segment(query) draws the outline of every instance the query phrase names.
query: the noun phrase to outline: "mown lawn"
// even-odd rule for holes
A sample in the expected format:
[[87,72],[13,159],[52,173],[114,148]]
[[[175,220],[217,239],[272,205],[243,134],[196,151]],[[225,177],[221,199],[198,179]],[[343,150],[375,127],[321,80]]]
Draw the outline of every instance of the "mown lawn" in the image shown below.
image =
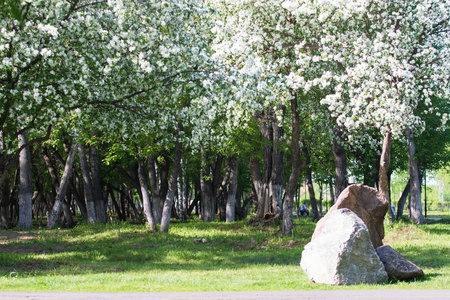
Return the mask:
[[192,221],[182,224],[172,221],[170,233],[154,233],[144,226],[127,224],[110,225],[78,226],[72,229],[18,231],[14,230],[0,231],[0,291],[134,291],[138,292],[165,291],[240,291],[273,290],[345,289],[450,289],[450,214],[439,215],[442,220],[419,226],[403,221],[392,226],[386,223],[386,235],[385,242],[424,269],[426,275],[422,280],[411,282],[392,282],[382,285],[365,285],[349,287],[335,287],[310,283],[306,275],[299,266],[302,249],[309,240],[315,225],[309,219],[303,218],[295,223],[294,236],[283,236],[277,233],[279,226],[253,226],[244,221],[231,224]]

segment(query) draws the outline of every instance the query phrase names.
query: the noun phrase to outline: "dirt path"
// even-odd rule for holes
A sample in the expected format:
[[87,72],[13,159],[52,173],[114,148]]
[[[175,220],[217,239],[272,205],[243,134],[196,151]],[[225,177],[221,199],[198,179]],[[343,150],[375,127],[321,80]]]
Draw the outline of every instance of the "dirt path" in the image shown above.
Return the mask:
[[36,300],[54,300],[58,299],[71,300],[120,300],[124,299],[131,300],[153,299],[170,300],[220,300],[271,300],[275,299],[280,300],[299,300],[303,299],[316,300],[347,300],[351,299],[366,300],[373,300],[377,299],[390,300],[423,300],[427,299],[440,300],[446,300],[450,299],[450,290],[370,290],[366,291],[362,290],[356,291],[278,291],[256,292],[206,292],[184,293],[58,293],[36,292],[0,292],[0,299],[5,300],[33,299]]

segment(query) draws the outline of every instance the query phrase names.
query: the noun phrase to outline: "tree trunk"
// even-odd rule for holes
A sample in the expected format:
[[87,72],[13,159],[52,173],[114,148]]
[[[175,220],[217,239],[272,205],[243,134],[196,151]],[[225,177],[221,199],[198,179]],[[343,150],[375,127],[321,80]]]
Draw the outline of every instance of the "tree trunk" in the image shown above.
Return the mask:
[[333,202],[333,205],[336,201],[336,200],[334,192],[333,183],[332,179],[331,177],[329,182],[330,198],[332,204]]
[[292,131],[291,154],[292,167],[291,172],[286,190],[285,200],[284,202],[283,221],[281,231],[285,234],[291,235],[293,228],[293,211],[294,199],[297,188],[298,181],[301,171],[302,167],[302,163],[300,159],[300,119],[298,111],[298,103],[296,98],[291,100],[292,122]]
[[322,217],[323,215],[323,182],[320,182],[319,185],[319,217]]
[[74,227],[74,222],[70,208],[67,202],[66,201],[62,201],[62,209],[65,222],[63,225],[66,227],[70,228]]
[[155,218],[156,223],[160,225],[162,217],[162,212],[165,198],[167,194],[168,187],[169,159],[165,154],[164,159],[161,163],[159,168],[157,168],[157,163],[155,157],[150,155],[148,158],[149,178],[150,182],[150,187],[152,196],[152,200],[153,214]]
[[421,190],[419,172],[417,161],[415,158],[416,150],[413,138],[413,133],[409,128],[405,130],[405,134],[407,139],[408,147],[408,154],[409,172],[411,184],[410,192],[411,202],[410,210],[412,220],[417,224],[423,224],[425,220],[422,211],[421,194]]
[[410,188],[411,184],[409,183],[412,181],[408,180],[408,182],[403,191],[399,199],[397,206],[397,211],[396,220],[398,220],[402,218],[403,214],[404,206],[406,203],[406,201],[410,192]]
[[384,136],[382,152],[380,159],[379,178],[379,184],[378,184],[380,192],[382,193],[389,202],[389,209],[388,211],[390,216],[390,220],[393,221],[396,219],[391,208],[389,177],[390,153],[392,132],[391,134],[390,128],[388,128]]
[[179,210],[180,222],[186,222],[187,220],[188,198],[187,189],[186,166],[183,160],[181,160],[181,171],[179,175],[178,186],[178,204]]
[[[69,188],[70,190],[73,194],[76,202],[81,213],[81,216],[83,220],[87,220],[87,210],[85,202],[82,196],[80,195],[79,190],[81,191],[81,188],[77,188],[79,181],[77,173],[75,169],[72,170],[72,175],[73,179],[71,181],[70,179]],[[56,149],[52,148],[50,148],[50,149],[55,157],[55,158],[59,163],[61,168],[64,170],[65,166],[65,162],[60,154]]]
[[335,189],[336,189],[334,198],[337,199],[343,190],[348,186],[348,182],[346,177],[347,173],[346,154],[345,148],[337,140],[337,138],[333,139],[332,149],[335,159]]
[[256,195],[257,205],[256,217],[260,219],[263,218],[264,214],[264,199],[265,201],[264,193],[265,195],[264,189],[264,185],[261,172],[260,169],[260,164],[258,159],[252,156],[250,159],[249,164],[249,168],[251,175],[252,184],[255,195]]
[[91,224],[95,222],[97,218],[96,217],[95,201],[93,189],[93,185],[91,180],[90,173],[84,146],[81,142],[78,145],[78,150],[83,180],[84,193],[86,204],[88,220],[87,218],[88,224]]
[[10,199],[9,198],[9,182],[8,178],[4,178],[6,179],[0,184],[0,228],[5,229],[9,229],[11,228],[11,224],[9,214]]
[[[26,145],[22,150],[19,155],[20,182],[19,189],[18,199],[19,203],[19,216],[18,223],[15,227],[20,228],[30,229],[32,226],[32,183],[31,164],[32,166],[30,151],[30,147]],[[19,148],[28,143],[28,132],[19,135]]]
[[52,229],[56,228],[59,217],[61,213],[62,206],[62,202],[65,197],[66,193],[69,183],[72,172],[72,167],[75,159],[76,151],[76,144],[75,140],[74,140],[69,152],[64,168],[63,174],[62,174],[60,182],[59,187],[53,207],[49,215],[48,220],[47,228]]
[[273,139],[272,160],[272,164],[270,180],[269,188],[270,192],[269,196],[271,208],[271,212],[276,215],[283,212],[283,206],[284,178],[283,153],[280,148],[281,139],[283,135],[283,131],[282,127],[278,126],[277,122],[272,122]]
[[312,171],[310,167],[308,165],[307,169],[306,174],[307,172],[307,180],[308,192],[310,197],[310,201],[311,209],[313,217],[313,221],[318,221],[319,219],[319,214],[317,206],[317,203],[314,190],[312,175]]
[[229,183],[228,194],[226,204],[226,221],[227,223],[234,222],[235,220],[236,193],[237,191],[238,168],[238,162],[236,154],[228,159],[229,171],[230,169]]
[[213,214],[214,216],[214,211],[213,211],[215,199],[214,196],[210,167],[208,160],[207,154],[202,144],[201,147],[201,160],[202,166],[200,172],[201,201],[201,220],[204,222],[212,222],[214,219]]
[[283,164],[283,153],[280,148],[280,145],[283,134],[282,127],[279,126],[273,112],[269,112],[266,116],[263,112],[258,118],[261,122],[259,126],[260,131],[265,141],[264,149],[263,172],[261,173],[259,161],[251,157],[249,166],[252,177],[252,183],[256,198],[256,218],[261,219],[265,217],[265,214],[278,215],[280,216],[283,212],[284,173]]
[[317,221],[319,219],[319,215],[317,205],[317,201],[316,201],[314,189],[312,175],[312,170],[310,166],[311,162],[310,155],[308,149],[304,146],[303,151],[305,157],[306,169],[306,176],[307,178],[306,183],[308,188],[308,192],[310,197],[310,201],[311,209],[313,216],[313,221]]
[[100,176],[100,163],[98,149],[93,144],[90,148],[91,152],[91,164],[93,191],[95,202],[95,207],[97,222],[104,224],[107,222],[106,209],[105,203],[103,195],[103,191],[102,184]]
[[169,231],[170,218],[173,204],[174,197],[177,185],[177,180],[179,172],[181,162],[182,152],[182,143],[178,141],[175,144],[174,162],[173,163],[169,181],[168,190],[165,200],[164,204],[162,217],[160,231],[167,232]]
[[145,176],[145,171],[144,162],[140,156],[138,156],[138,176],[140,188],[141,193],[142,197],[144,211],[144,215],[147,220],[148,225],[149,224],[152,231],[156,231],[157,230],[155,218],[154,219],[153,213],[152,204],[151,204],[146,181]]

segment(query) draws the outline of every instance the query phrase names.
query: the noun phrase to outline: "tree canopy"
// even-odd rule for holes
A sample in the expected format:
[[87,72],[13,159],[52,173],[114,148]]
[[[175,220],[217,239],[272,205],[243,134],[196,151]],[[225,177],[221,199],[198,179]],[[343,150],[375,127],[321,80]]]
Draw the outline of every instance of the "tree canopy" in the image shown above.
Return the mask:
[[[183,198],[176,182],[184,163],[201,175],[188,185],[201,191],[202,197],[208,194],[205,183],[210,183],[213,215],[229,193],[238,194],[244,192],[233,187],[239,180],[234,177],[241,163],[234,165],[235,159],[249,166],[253,187],[245,192],[255,197],[255,205],[277,215],[291,208],[302,172],[326,181],[333,174],[345,186],[346,162],[357,164],[386,195],[391,151],[391,138],[397,141],[402,153],[394,153],[392,166],[396,167],[410,149],[409,165],[418,163],[421,170],[441,168],[448,163],[448,130],[450,87],[450,2],[442,0],[386,2],[379,0],[337,1],[177,0],[155,1],[111,0],[5,0],[0,2],[0,187],[6,191],[15,183],[11,170],[16,168],[20,153],[31,144],[36,149],[52,147],[53,168],[47,159],[49,171],[64,163],[72,140],[78,145],[91,147],[92,154],[80,154],[80,163],[92,157],[90,176],[103,178],[98,183],[109,200],[113,192],[125,192],[109,175],[120,170],[125,171],[132,191],[138,194],[142,202],[136,210],[161,198],[161,205],[169,206],[166,218],[170,218],[174,197]],[[257,175],[270,191],[271,205],[257,186]],[[28,141],[19,143],[23,134],[29,135]],[[77,188],[74,184],[68,194],[74,196]],[[158,223],[160,213],[152,207]],[[338,166],[338,151],[344,163]],[[377,171],[371,172],[367,166],[375,166]],[[78,195],[82,211],[83,196]],[[9,201],[2,200],[3,206],[11,205]],[[58,175],[52,179],[57,187]],[[146,205],[146,190],[150,196]]]

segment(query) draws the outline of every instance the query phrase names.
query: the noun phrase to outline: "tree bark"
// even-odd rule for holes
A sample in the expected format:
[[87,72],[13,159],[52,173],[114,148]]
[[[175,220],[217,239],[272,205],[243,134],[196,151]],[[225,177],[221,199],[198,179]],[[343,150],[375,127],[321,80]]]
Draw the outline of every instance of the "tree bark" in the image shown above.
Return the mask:
[[90,175],[89,166],[87,160],[85,149],[83,144],[79,142],[78,146],[78,150],[83,181],[85,201],[86,201],[87,214],[88,218],[88,224],[94,223],[97,219],[96,217],[95,200],[92,181]]
[[312,175],[312,170],[310,166],[311,162],[311,160],[310,155],[308,149],[304,146],[303,151],[305,157],[306,169],[306,183],[308,188],[308,192],[310,197],[310,201],[311,209],[313,217],[313,221],[317,221],[319,219],[319,215],[317,205],[314,189]]
[[164,154],[164,159],[161,164],[159,168],[157,168],[157,163],[155,157],[150,155],[148,158],[149,178],[150,182],[150,186],[152,197],[152,204],[154,217],[157,224],[161,223],[162,216],[162,212],[165,198],[167,194],[168,186],[168,178],[169,168],[168,157]]
[[411,201],[410,210],[412,220],[417,224],[423,224],[425,220],[422,212],[421,193],[421,186],[420,182],[419,171],[417,161],[415,158],[416,150],[412,132],[408,127],[405,131],[405,133],[408,145],[408,154],[409,172],[411,185],[410,192]]
[[91,151],[91,171],[92,177],[93,191],[95,202],[95,208],[97,220],[98,223],[105,224],[107,221],[105,201],[104,201],[102,184],[100,176],[100,162],[98,149],[95,145],[91,145],[90,149]]
[[11,223],[9,215],[9,208],[10,204],[9,193],[9,181],[7,177],[0,185],[0,228],[5,229],[10,229],[11,227]]
[[156,223],[153,213],[152,204],[149,197],[147,185],[145,177],[145,168],[143,159],[138,155],[138,177],[143,204],[144,211],[144,215],[152,231],[156,231],[157,230]]
[[404,206],[406,203],[406,201],[410,192],[410,188],[411,184],[409,183],[412,181],[408,180],[408,182],[403,191],[399,199],[397,206],[397,211],[396,220],[398,220],[402,218],[403,214]]
[[280,146],[281,139],[283,135],[283,131],[282,127],[278,126],[278,122],[272,122],[273,139],[272,160],[272,164],[270,180],[269,188],[270,192],[269,196],[271,208],[272,213],[276,215],[283,212],[283,206],[284,178],[283,151],[281,151]]
[[249,166],[249,170],[250,170],[253,189],[255,193],[257,201],[257,208],[256,217],[261,219],[264,215],[264,185],[261,172],[260,169],[260,164],[258,159],[252,156],[251,158],[250,156]]
[[226,221],[227,223],[234,222],[235,220],[236,193],[237,191],[238,168],[238,162],[236,154],[228,159],[229,171],[230,169],[229,183],[228,194],[226,204]]
[[214,216],[214,211],[213,211],[215,199],[214,196],[212,180],[211,175],[210,166],[208,160],[207,154],[202,144],[200,147],[201,153],[201,162],[202,166],[200,172],[200,177],[201,199],[201,220],[204,222],[212,222],[214,219],[213,214]]
[[389,202],[389,210],[388,210],[391,221],[395,221],[395,217],[391,208],[390,188],[389,181],[390,154],[392,134],[389,127],[384,136],[382,152],[380,159],[379,178],[379,184],[378,184],[380,192],[382,193]]
[[291,144],[292,168],[288,183],[286,190],[284,205],[283,217],[283,221],[281,230],[283,234],[291,235],[293,228],[293,210],[294,200],[295,194],[297,190],[297,186],[302,167],[302,163],[300,159],[300,119],[298,111],[298,103],[296,98],[291,101],[292,123],[292,140]]
[[323,182],[319,182],[319,217],[322,217],[323,215]]
[[75,159],[76,151],[76,141],[74,140],[71,147],[65,164],[64,169],[60,182],[59,187],[53,207],[49,215],[47,227],[48,229],[52,229],[56,228],[59,217],[61,213],[62,206],[62,202],[66,194],[72,172],[72,167]]
[[[73,179],[71,181],[70,179],[69,188],[71,192],[72,192],[81,214],[83,220],[87,220],[87,210],[85,202],[83,198],[79,192],[79,189],[81,192],[81,188],[77,188],[79,180],[78,177],[77,173],[75,169],[72,170],[72,175]],[[52,148],[50,148],[55,158],[59,163],[61,168],[64,170],[65,166],[65,162],[60,154],[56,149]]]
[[178,204],[179,210],[180,222],[186,222],[187,220],[188,199],[187,190],[186,166],[183,160],[181,160],[181,172],[179,172],[178,189]]
[[[29,146],[25,146],[20,153],[19,156],[20,181],[18,198],[19,204],[19,217],[18,222],[16,226],[18,228],[30,229],[32,226],[32,188],[31,159],[30,148]],[[28,132],[19,135],[19,148],[28,143]]]
[[174,162],[173,163],[169,181],[168,190],[165,200],[164,204],[162,217],[160,231],[167,232],[169,231],[170,218],[177,184],[177,180],[181,163],[182,151],[182,143],[178,141],[175,144]]
[[335,197],[333,185],[332,178],[330,178],[329,185],[330,195],[330,199],[333,204],[336,202],[336,197]]
[[[342,191],[348,186],[348,182],[346,176],[347,171],[346,154],[345,148],[337,140],[335,137],[332,144],[332,149],[335,159],[335,199],[337,199]],[[337,135],[340,136],[340,133]]]

